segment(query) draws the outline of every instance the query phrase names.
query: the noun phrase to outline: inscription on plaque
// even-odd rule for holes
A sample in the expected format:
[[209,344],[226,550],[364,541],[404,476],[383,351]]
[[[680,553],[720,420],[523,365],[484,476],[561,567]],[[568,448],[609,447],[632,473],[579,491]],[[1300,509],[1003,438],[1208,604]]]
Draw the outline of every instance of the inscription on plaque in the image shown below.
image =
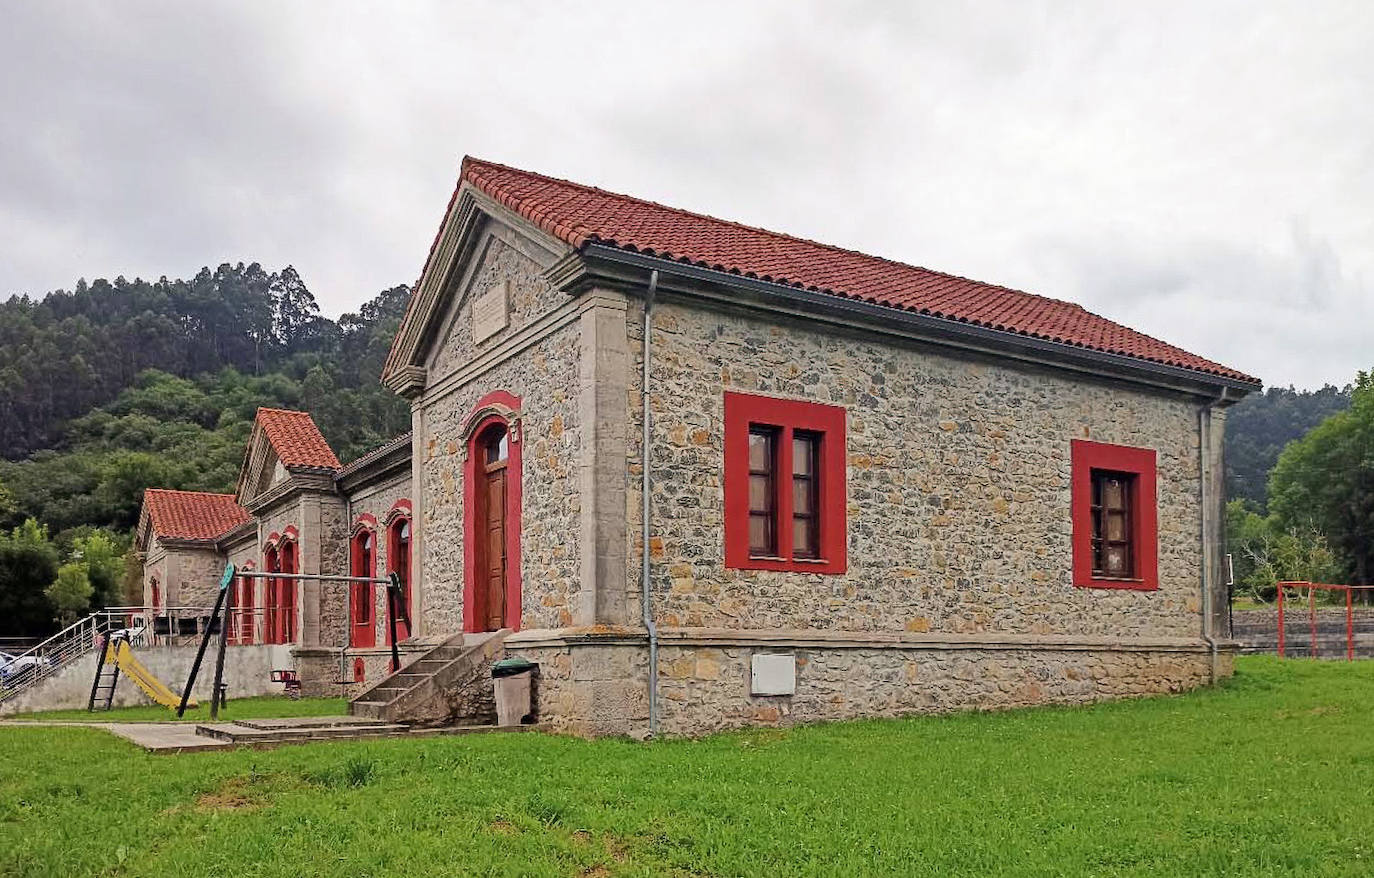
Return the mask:
[[509,280],[505,280],[475,299],[472,306],[472,318],[474,341],[479,343],[499,332],[509,324]]

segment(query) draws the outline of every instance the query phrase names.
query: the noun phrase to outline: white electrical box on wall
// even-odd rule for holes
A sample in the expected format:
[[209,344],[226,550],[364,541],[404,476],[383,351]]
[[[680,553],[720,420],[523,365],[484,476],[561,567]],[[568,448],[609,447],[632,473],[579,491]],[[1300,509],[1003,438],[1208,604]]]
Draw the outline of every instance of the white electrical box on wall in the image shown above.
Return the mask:
[[759,653],[752,656],[751,695],[794,695],[796,690],[796,657],[790,653]]

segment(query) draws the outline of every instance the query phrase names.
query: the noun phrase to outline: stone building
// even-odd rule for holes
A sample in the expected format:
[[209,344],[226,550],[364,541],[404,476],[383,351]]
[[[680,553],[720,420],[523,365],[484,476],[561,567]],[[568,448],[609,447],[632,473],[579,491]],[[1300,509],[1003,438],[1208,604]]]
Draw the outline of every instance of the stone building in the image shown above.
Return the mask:
[[[260,414],[236,501],[254,518],[220,539],[255,562],[294,525],[300,570],[347,569],[360,533],[390,534],[393,520],[405,520],[415,650],[467,633],[504,630],[503,651],[539,662],[539,722],[579,734],[689,734],[734,726],[1087,700],[1190,688],[1229,673],[1234,650],[1223,613],[1221,440],[1227,407],[1260,385],[1257,380],[1062,302],[723,221],[468,158],[393,346],[382,380],[412,403],[412,434],[344,468],[313,433],[304,456],[292,451],[310,419],[298,413]],[[325,590],[298,596],[301,665],[317,675],[356,652],[370,681],[367,646],[352,643],[348,600]]]
[[[149,489],[145,494],[136,546],[144,555],[144,607],[151,613],[157,633],[173,635],[202,630],[227,563],[246,571],[384,576],[394,571],[409,580],[410,501],[409,435],[403,436],[344,467],[306,412],[258,409],[235,495]],[[388,673],[390,660],[390,635],[383,587],[240,576],[234,582],[229,638],[232,644],[280,644],[278,670],[297,672],[307,693],[345,694]],[[410,632],[401,624],[398,638],[410,640]],[[418,646],[407,642],[404,651],[411,654]]]

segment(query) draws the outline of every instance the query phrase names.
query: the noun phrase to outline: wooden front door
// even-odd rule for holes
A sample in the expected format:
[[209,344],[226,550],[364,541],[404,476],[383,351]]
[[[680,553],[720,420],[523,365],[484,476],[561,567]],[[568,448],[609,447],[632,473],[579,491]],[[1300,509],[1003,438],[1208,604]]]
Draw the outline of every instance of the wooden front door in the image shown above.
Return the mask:
[[477,543],[481,552],[477,569],[479,573],[478,592],[481,596],[481,621],[485,630],[494,631],[506,627],[507,543],[507,498],[508,442],[505,426],[496,426],[482,436],[481,450],[479,495],[481,507],[479,522],[481,530]]

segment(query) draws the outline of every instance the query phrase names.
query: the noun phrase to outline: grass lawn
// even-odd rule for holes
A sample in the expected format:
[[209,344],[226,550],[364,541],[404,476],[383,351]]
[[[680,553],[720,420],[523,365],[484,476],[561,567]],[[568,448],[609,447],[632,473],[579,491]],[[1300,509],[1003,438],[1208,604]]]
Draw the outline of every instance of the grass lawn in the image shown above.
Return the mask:
[[[271,717],[334,716],[347,714],[347,700],[340,698],[304,698],[294,701],[279,695],[231,699],[220,711],[220,721]],[[157,722],[178,721],[174,711],[155,704],[148,704],[87,713],[85,709],[44,711],[17,715],[4,718],[23,721],[140,722]],[[205,702],[195,709],[188,709],[180,721],[186,722],[205,722],[209,720],[209,704]]]
[[308,745],[277,750],[153,757],[98,731],[74,728],[0,728],[0,876],[249,876],[518,875],[522,876],[949,875],[1370,875],[1374,862],[1374,663],[1324,663],[1256,657],[1240,660],[1237,678],[1222,687],[1198,693],[1084,707],[847,723],[642,744],[522,734]]

